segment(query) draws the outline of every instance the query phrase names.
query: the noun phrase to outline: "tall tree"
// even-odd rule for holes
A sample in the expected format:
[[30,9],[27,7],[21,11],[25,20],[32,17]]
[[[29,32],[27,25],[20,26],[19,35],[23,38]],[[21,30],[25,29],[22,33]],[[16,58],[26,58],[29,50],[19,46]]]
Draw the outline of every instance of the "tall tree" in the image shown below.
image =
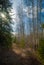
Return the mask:
[[23,18],[24,20],[23,8],[22,3],[21,6],[18,6],[18,11],[17,9],[18,13],[19,21],[18,27],[19,25],[19,32],[20,36],[24,36],[24,25],[25,27],[24,23]]
[[0,46],[3,47],[7,47],[11,46],[11,39],[12,41],[11,32],[12,31],[11,24],[11,18],[9,14],[9,10],[11,9],[11,4],[9,0],[0,0]]

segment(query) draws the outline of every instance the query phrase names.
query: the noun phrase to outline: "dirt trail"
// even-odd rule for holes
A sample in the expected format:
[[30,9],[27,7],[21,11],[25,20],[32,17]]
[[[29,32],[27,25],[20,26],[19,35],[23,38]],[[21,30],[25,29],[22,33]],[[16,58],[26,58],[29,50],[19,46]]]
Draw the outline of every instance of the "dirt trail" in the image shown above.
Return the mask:
[[33,53],[33,50],[30,48],[23,48],[25,49],[20,48],[15,44],[13,44],[12,48],[15,53],[22,56],[22,57],[26,57],[28,54],[29,53]]
[[3,50],[5,49],[1,50],[4,52],[1,52],[0,57],[0,65],[41,65],[40,61],[33,55],[35,54],[32,54],[32,52],[30,48],[25,49],[21,49],[19,48],[14,44],[13,43],[12,49],[8,50]]

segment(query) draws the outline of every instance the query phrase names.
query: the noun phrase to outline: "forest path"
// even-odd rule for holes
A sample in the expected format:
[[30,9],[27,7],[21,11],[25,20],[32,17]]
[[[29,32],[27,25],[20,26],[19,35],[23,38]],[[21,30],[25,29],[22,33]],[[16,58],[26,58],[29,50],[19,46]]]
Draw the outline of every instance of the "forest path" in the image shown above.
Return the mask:
[[29,54],[35,54],[35,50],[31,48],[20,48],[14,43],[13,42],[12,49],[12,50],[17,54],[23,57],[29,56]]
[[31,48],[27,48],[23,49],[16,46],[16,44],[13,44],[12,47],[12,49],[8,50],[7,49],[3,50],[5,49],[1,50],[4,52],[1,52],[1,53],[0,57],[1,55],[0,60],[0,65],[41,65],[40,61],[38,60],[35,54],[35,50],[34,52]]

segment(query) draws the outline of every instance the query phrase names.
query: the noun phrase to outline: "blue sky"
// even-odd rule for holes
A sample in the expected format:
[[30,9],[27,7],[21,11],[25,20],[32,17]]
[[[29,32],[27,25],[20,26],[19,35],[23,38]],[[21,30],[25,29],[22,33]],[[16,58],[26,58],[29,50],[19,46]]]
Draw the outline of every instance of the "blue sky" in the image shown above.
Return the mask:
[[[28,32],[27,28],[28,24],[28,19],[31,23],[32,17],[32,6],[31,5],[33,4],[30,4],[29,0],[15,0],[11,1],[13,2],[12,8],[13,6],[12,12],[14,13],[11,13],[16,15],[12,16],[13,19],[14,17],[13,22],[14,20],[14,24],[13,28],[16,33],[16,29],[17,23],[19,20],[19,18],[17,12],[18,7],[21,6],[21,8],[23,4],[23,6],[24,18],[23,17],[25,24],[25,30],[27,34]],[[41,9],[42,7],[41,12],[41,20],[44,24],[44,0],[42,0],[42,4]],[[36,10],[37,12],[37,5],[36,7],[37,3],[36,1],[38,0],[34,0],[34,8],[33,6],[34,10],[34,16],[35,20],[37,16],[36,14],[37,14]],[[39,7],[38,6],[38,8],[39,8]],[[29,13],[30,13],[30,14],[29,15]],[[40,17],[40,14],[39,15]]]

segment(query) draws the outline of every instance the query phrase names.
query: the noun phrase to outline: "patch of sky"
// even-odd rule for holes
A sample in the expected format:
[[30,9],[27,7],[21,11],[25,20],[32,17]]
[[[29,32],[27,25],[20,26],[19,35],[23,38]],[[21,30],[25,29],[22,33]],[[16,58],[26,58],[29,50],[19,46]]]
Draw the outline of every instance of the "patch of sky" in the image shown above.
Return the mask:
[[[25,31],[26,31],[26,33],[29,33],[29,31],[27,29],[28,28],[28,22],[31,22],[32,23],[32,13],[30,12],[30,14],[29,14],[29,11],[32,11],[32,3],[31,0],[13,0],[13,5],[12,5],[14,12],[13,13],[15,12],[15,9],[16,9],[16,14],[17,14],[17,10],[20,5],[22,7],[23,6],[23,10],[24,10],[23,13],[24,14],[23,20],[25,24]],[[41,21],[44,21],[44,9],[43,12],[41,13]],[[34,0],[34,8],[37,9],[37,0]],[[14,29],[14,31],[16,31],[16,25],[18,25],[16,23],[14,24],[13,29]],[[42,6],[41,5],[42,9],[44,8],[44,0],[42,0]],[[39,21],[40,21],[40,13],[38,13],[38,16],[39,16]],[[16,22],[18,21],[18,18],[17,17],[18,15],[17,16],[15,15],[16,16]],[[35,15],[36,15],[36,12],[35,12]],[[24,12],[24,11],[26,11]],[[27,12],[25,13],[25,12]],[[14,17],[14,16],[13,17]],[[29,16],[29,17],[28,17]],[[36,19],[35,19],[36,20]],[[15,20],[14,20],[15,21]]]

